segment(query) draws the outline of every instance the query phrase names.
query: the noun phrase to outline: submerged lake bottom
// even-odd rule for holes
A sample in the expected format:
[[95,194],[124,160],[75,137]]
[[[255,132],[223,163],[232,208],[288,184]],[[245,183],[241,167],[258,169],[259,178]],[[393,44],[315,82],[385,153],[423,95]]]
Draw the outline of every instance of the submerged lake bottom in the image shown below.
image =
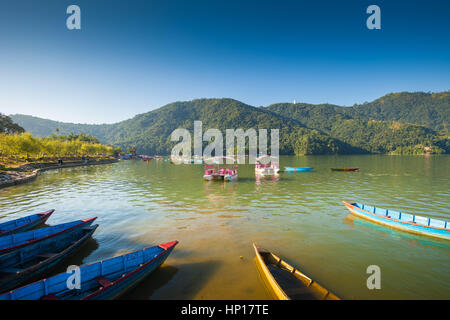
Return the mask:
[[[256,267],[252,242],[268,249],[343,299],[450,299],[450,242],[395,230],[363,220],[350,214],[343,204],[343,200],[450,221],[450,156],[393,156],[367,155],[362,156],[281,156],[280,167],[313,167],[313,172],[281,173],[277,177],[255,178],[253,165],[239,165],[239,177],[237,182],[203,181],[203,165],[172,165],[168,162],[129,160],[107,165],[54,170],[43,173],[33,182],[0,190],[0,222],[51,209],[57,209],[46,223],[50,225],[97,216],[98,229],[85,246],[57,267],[39,278],[66,271],[67,265],[88,263],[173,240],[180,242],[163,265],[121,299],[272,299]],[[379,266],[381,273],[381,290],[367,288],[368,266]],[[360,167],[356,172],[331,171],[331,168]]]

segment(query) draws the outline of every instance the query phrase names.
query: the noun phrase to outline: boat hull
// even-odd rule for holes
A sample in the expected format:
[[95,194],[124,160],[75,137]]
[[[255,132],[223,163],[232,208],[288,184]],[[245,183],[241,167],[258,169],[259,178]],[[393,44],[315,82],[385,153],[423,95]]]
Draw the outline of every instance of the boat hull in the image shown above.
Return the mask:
[[[267,287],[275,299],[282,300],[340,300],[337,296],[290,265],[274,254],[253,244],[256,255],[256,263],[259,271]],[[276,273],[277,278],[273,277]]]
[[272,297],[276,300],[291,300],[286,294],[283,290],[278,284],[270,272],[266,265],[255,244],[254,243],[254,247],[256,254],[256,264],[259,272],[263,280],[266,287],[269,291]]
[[172,251],[174,246],[159,256],[153,261],[145,265],[121,282],[116,284],[107,290],[102,290],[98,295],[91,297],[86,297],[85,300],[110,300],[115,299],[119,297],[127,292],[136,286],[147,277],[160,266],[163,264]]
[[255,174],[258,175],[270,176],[271,175],[277,175],[279,171],[279,169],[267,168],[263,168],[265,169],[255,169]]
[[[46,250],[58,251],[55,255],[48,255],[48,257],[41,261],[37,261],[32,265],[15,273],[11,272],[0,278],[0,293],[13,288],[14,288],[40,274],[45,271],[50,269],[55,266],[78,250],[92,235],[99,225],[92,225],[84,228],[78,232],[73,232],[64,239],[60,239],[56,245],[50,246]],[[52,251],[43,251],[44,249],[37,248],[36,255],[39,254],[43,255]],[[9,270],[13,271],[15,269],[11,267],[7,269],[0,269],[1,270]],[[11,256],[15,253],[13,252],[5,255]],[[0,274],[4,274],[1,271]]]
[[331,171],[357,171],[360,169],[358,168],[331,168]]
[[63,273],[36,282],[9,292],[0,295],[0,300],[45,300],[49,299],[58,300],[101,300],[117,298],[135,286],[144,279],[163,263],[173,250],[178,243],[178,240],[167,243],[104,260],[86,265],[80,266],[80,275],[81,283],[79,289],[68,289],[67,282],[71,274]]
[[233,181],[237,181],[238,177],[237,173],[236,175],[228,175],[224,176],[224,181],[228,181],[229,182]]
[[25,232],[8,235],[0,238],[0,266],[5,262],[4,254],[11,252],[17,252],[23,250],[23,252],[36,245],[45,246],[49,242],[56,241],[53,239],[58,239],[73,231],[78,230],[91,224],[96,218],[96,217],[88,219],[78,220],[53,226]]
[[314,169],[311,167],[285,167],[285,172],[310,172]]
[[223,180],[224,178],[224,176],[222,175],[204,175],[203,178],[204,180],[209,181],[215,180],[216,181]]
[[26,231],[34,228],[39,225],[44,224],[51,215],[55,210],[53,209],[48,211],[36,214],[10,221],[0,224],[0,236],[3,236],[12,234]]
[[450,223],[444,221],[417,216],[407,214],[358,204],[343,201],[344,204],[350,212],[357,216],[375,223],[399,230],[411,233],[433,237],[443,239],[450,240]]

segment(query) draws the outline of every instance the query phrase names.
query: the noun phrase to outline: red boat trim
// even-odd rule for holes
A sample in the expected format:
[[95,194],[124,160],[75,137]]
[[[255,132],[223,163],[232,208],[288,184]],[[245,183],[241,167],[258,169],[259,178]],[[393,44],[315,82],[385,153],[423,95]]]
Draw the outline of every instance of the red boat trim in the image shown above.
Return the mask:
[[36,239],[30,240],[27,242],[16,246],[10,247],[0,250],[0,254],[4,251],[15,249],[19,248],[23,246],[29,245],[29,244],[38,242],[60,234],[64,232],[66,232],[70,230],[78,227],[89,222],[93,221],[98,218],[96,217],[92,217],[94,218],[84,219],[81,220],[82,222],[76,225],[69,228],[63,230],[59,232],[51,234],[45,237]]
[[450,231],[449,229],[431,226],[415,223],[402,221],[400,220],[391,218],[373,213],[369,212],[365,210],[355,206],[353,203],[349,203],[345,201],[342,202],[348,207],[356,208],[369,214],[382,218],[398,222],[405,224],[409,224],[411,225],[418,226],[435,229],[444,230]]
[[162,248],[162,249],[166,250],[174,246],[179,242],[175,240],[175,241],[168,242],[163,244],[158,245],[158,247]]
[[[166,248],[164,251],[146,263],[145,263],[140,267],[130,272],[124,276],[104,287],[102,287],[90,294],[82,298],[81,300],[89,300],[112,287],[124,280],[125,280],[134,274],[145,268],[147,266],[162,256],[167,253],[168,250],[178,244],[178,241],[174,240],[176,241],[174,241],[159,245],[159,247],[164,248],[161,246],[166,246]],[[139,251],[143,251],[147,249],[141,249],[143,250],[137,250]]]
[[14,229],[8,230],[0,231],[0,235],[8,233],[6,234],[12,233],[17,230],[19,230],[26,227],[27,226],[34,223],[39,220],[43,221],[40,223],[44,223],[50,216],[55,210],[56,209],[52,209],[45,212],[39,213],[37,214],[42,216],[37,218],[38,219],[33,220],[30,222],[18,227]]

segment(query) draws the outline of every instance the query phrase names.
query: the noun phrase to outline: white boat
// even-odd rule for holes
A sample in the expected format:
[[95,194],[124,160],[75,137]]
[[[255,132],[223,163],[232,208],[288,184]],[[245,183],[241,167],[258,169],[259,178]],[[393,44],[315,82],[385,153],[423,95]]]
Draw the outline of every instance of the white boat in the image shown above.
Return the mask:
[[[278,158],[270,156],[263,156],[256,159],[255,168],[255,175],[265,175],[269,176],[272,175],[277,175],[279,172],[279,165]],[[263,158],[271,158],[270,164],[264,164],[259,161]]]

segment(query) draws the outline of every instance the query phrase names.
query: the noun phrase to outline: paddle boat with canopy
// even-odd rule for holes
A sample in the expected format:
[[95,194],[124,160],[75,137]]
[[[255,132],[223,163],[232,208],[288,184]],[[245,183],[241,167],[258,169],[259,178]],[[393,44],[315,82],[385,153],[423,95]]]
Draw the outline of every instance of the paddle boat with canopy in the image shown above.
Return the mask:
[[205,169],[203,179],[208,181],[215,180],[232,181],[236,181],[238,177],[238,167],[234,165],[230,169],[226,164],[222,164],[224,159],[231,159],[234,163],[235,159],[231,157],[214,157],[205,159],[205,163],[211,163],[205,165],[204,168]]
[[238,167],[236,166],[231,167],[233,168],[228,168],[225,170],[224,181],[236,181],[238,178],[238,170],[237,172]]
[[[278,157],[269,156],[265,155],[267,156],[262,156],[257,158],[256,160],[255,167],[255,175],[260,175],[267,176],[276,175],[280,172]],[[262,159],[268,159],[266,158],[270,158],[270,165],[269,163],[265,164],[263,163]]]

